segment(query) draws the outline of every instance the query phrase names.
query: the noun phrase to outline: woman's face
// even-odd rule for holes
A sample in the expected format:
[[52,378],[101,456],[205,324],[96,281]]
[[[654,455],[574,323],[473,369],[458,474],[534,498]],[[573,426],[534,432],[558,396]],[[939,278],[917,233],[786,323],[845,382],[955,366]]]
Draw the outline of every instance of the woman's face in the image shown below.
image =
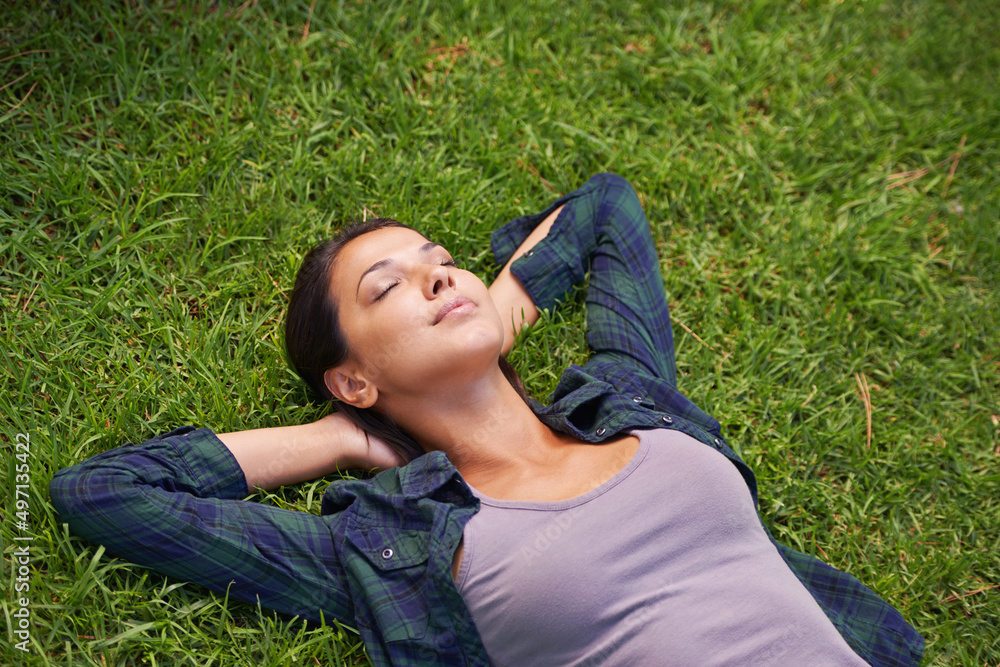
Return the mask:
[[475,274],[458,268],[445,248],[429,241],[416,231],[406,228],[390,227],[365,234],[351,241],[341,250],[332,272],[331,293],[338,307],[338,318],[350,351],[349,362],[375,386],[382,398],[416,396],[457,381],[473,380],[496,367],[503,340],[502,321],[485,285]]

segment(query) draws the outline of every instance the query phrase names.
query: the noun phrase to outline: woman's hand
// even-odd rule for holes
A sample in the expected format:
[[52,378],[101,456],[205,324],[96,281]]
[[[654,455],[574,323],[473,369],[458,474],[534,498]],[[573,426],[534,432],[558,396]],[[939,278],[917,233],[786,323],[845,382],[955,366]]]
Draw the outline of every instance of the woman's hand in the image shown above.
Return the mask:
[[375,437],[370,437],[341,414],[334,413],[315,422],[297,425],[218,434],[219,439],[230,449],[243,471],[247,481],[248,491],[252,492],[258,488],[266,490],[319,478],[335,472],[355,468],[368,470],[381,469],[402,465],[403,461],[386,443]]
[[510,265],[547,236],[555,220],[565,206],[560,206],[547,216],[529,235],[522,243],[507,262],[489,289],[490,294],[504,322],[505,331],[501,354],[507,356],[518,334],[525,324],[531,325],[538,320],[539,313],[531,297],[519,279],[510,272]]
[[354,468],[379,471],[406,464],[404,459],[383,440],[367,433],[352,423],[341,414],[335,412],[319,420],[315,424],[321,428],[340,433],[345,440],[345,453],[342,459],[338,462],[342,470]]

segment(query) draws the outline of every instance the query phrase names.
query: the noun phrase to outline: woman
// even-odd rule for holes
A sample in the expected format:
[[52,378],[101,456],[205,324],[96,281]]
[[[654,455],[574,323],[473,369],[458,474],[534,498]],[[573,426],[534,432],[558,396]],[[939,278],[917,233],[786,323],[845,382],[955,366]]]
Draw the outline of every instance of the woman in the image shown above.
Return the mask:
[[[896,611],[849,575],[774,542],[757,516],[754,475],[723,440],[717,423],[678,392],[668,311],[650,230],[633,189],[620,177],[601,174],[539,214],[515,220],[495,233],[492,242],[500,273],[490,288],[456,264],[444,248],[389,220],[360,227],[310,252],[296,280],[286,332],[290,360],[316,392],[339,400],[342,410],[313,424],[227,434],[184,428],[141,444],[113,450],[56,474],[51,487],[54,505],[76,533],[133,562],[284,612],[315,620],[334,617],[358,627],[375,664],[621,664],[919,664],[924,642]],[[521,326],[563,297],[590,272],[586,304],[591,360],[566,370],[548,406],[527,399],[504,359]],[[249,490],[293,483],[349,467],[384,468],[374,479],[334,482],[324,497],[321,517],[240,501]]]

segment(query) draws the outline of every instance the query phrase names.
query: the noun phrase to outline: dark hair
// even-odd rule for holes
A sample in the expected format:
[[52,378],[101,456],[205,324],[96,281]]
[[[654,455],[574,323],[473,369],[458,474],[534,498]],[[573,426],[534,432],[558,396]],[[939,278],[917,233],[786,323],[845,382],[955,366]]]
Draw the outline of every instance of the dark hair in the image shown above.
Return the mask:
[[[289,305],[285,328],[285,343],[287,356],[292,367],[314,392],[327,401],[336,401],[325,381],[325,371],[343,362],[349,355],[348,344],[339,323],[337,305],[331,295],[331,278],[334,264],[341,250],[351,241],[367,233],[393,227],[413,229],[407,225],[387,217],[347,225],[332,238],[313,247],[306,256],[297,274]],[[390,418],[372,408],[364,409],[337,400],[337,407],[349,420],[367,433],[385,441],[407,462],[425,453],[419,444]],[[522,383],[511,365],[504,357],[499,356],[498,363],[504,375],[524,401],[528,402]]]

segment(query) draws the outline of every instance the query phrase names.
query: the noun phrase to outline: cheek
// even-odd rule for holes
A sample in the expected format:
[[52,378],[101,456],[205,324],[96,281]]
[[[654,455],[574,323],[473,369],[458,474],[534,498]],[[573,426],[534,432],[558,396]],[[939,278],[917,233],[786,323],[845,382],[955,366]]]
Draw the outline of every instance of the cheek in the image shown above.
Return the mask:
[[471,298],[479,304],[480,308],[491,307],[495,309],[487,287],[475,274],[465,270],[459,270],[456,274],[456,287],[459,292]]
[[493,323],[498,331],[502,339],[505,331],[505,324],[499,311],[488,290],[483,285],[482,294],[482,298],[478,301],[480,308],[483,312],[484,318]]
[[350,342],[354,342],[354,358],[358,360],[369,376],[377,381],[394,375],[421,360],[420,350],[425,346],[426,341],[421,341],[420,313],[416,313],[397,304],[386,304],[375,313],[371,313],[361,321],[355,322],[351,330]]
[[463,270],[458,284],[459,291],[475,300],[478,305],[483,317],[495,325],[501,338],[505,330],[502,318],[491,296],[487,287],[475,274]]

